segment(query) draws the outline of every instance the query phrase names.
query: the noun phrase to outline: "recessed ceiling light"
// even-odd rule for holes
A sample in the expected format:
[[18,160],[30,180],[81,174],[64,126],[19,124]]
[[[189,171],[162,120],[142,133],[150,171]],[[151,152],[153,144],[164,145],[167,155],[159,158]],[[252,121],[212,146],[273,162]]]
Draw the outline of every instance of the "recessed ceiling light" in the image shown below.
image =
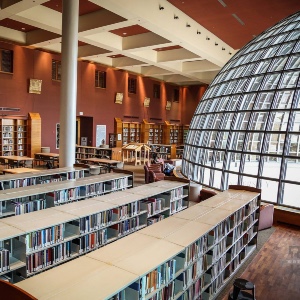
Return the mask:
[[124,35],[128,34],[126,33],[126,32],[122,34]]
[[25,30],[24,26],[23,28],[20,29]]

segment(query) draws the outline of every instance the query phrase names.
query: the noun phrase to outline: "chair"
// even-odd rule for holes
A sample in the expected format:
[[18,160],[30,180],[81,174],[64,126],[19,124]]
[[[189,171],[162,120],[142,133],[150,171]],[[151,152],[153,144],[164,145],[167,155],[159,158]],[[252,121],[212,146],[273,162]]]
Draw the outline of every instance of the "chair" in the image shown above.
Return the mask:
[[1,299],[14,300],[36,300],[38,299],[28,293],[22,289],[6,281],[0,280],[0,287],[1,295]]
[[[155,173],[160,173],[164,174],[163,171],[163,165],[159,163],[160,164],[151,164],[148,162],[147,161],[144,165],[145,178],[145,182],[146,184],[150,182],[150,176],[149,172],[152,171]],[[159,177],[161,177],[160,174]]]
[[259,219],[258,230],[261,230],[266,229],[272,227],[273,223],[274,207],[274,206],[275,205],[271,204],[260,205],[260,214]]
[[12,160],[8,160],[8,168],[13,168],[18,167],[18,165],[17,161]]
[[165,174],[160,172],[155,172],[151,170],[149,170],[149,181],[148,183],[154,182],[162,180],[164,180],[165,176]]

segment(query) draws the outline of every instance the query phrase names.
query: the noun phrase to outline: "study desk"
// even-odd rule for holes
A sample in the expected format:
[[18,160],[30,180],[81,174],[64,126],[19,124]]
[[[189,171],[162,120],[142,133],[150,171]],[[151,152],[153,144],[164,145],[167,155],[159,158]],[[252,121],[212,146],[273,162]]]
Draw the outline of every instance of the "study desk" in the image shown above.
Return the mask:
[[59,158],[59,154],[57,153],[35,153],[35,160],[38,161],[48,162],[49,161],[54,165],[55,162],[58,162]]
[[108,168],[109,173],[111,169],[113,167],[118,167],[116,166],[122,162],[120,161],[107,159],[95,158],[87,158],[82,160],[86,163],[93,163],[101,165],[106,165]]
[[34,159],[30,157],[24,156],[0,156],[1,159],[4,159],[9,163],[7,164],[13,167],[14,166],[19,167],[20,165],[20,163],[24,163],[25,161],[32,162]]
[[6,173],[13,174],[27,173],[40,172],[40,170],[34,169],[32,168],[21,167],[17,168],[9,169],[4,169],[2,170],[3,174],[8,174]]

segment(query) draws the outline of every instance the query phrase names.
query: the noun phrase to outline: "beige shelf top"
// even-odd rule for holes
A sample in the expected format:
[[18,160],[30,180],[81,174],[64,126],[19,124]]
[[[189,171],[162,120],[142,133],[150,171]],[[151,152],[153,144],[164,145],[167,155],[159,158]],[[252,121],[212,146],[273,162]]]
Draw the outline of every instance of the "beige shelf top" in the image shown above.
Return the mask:
[[236,211],[247,204],[252,199],[244,200],[240,200],[232,199],[232,200],[222,204],[218,207],[225,210],[227,210],[232,213]]
[[118,206],[113,204],[105,202],[96,201],[93,199],[85,199],[87,200],[77,202],[69,203],[65,205],[58,206],[51,208],[54,210],[67,213],[73,215],[77,217],[83,217],[94,214],[111,209],[115,208]]
[[[120,268],[141,276],[148,274],[152,270],[156,268],[162,264],[170,260],[170,258],[174,257],[178,254],[184,250],[184,247],[171,243],[162,239],[157,239],[156,241],[138,251],[132,251],[132,253],[123,259],[118,261],[114,261],[112,264]],[[157,255],[153,255],[154,252]]]
[[4,223],[0,221],[0,240],[8,239],[11,238],[25,234],[26,233],[22,230],[9,225]]
[[161,180],[156,182],[150,183],[152,187],[153,186],[167,188],[168,188],[172,189],[181,187],[189,185],[186,183],[178,181],[165,180]]
[[1,221],[6,224],[10,225],[23,230],[28,233],[29,232],[38,230],[46,228],[73,220],[77,219],[77,217],[73,215],[63,212],[58,211],[52,208],[48,208],[48,209],[32,212],[31,213],[14,216],[2,219]]
[[248,191],[244,191],[242,194],[238,195],[235,199],[240,200],[247,200],[245,201],[249,200],[249,201],[259,196],[259,193],[255,192]]
[[212,225],[216,225],[221,222],[225,219],[231,215],[230,211],[220,208],[215,208],[206,214],[201,216],[193,221]]
[[168,217],[162,221],[158,222],[139,231],[139,234],[147,235],[161,239],[166,237],[176,231],[183,226],[190,222],[189,220],[181,219],[180,218]]
[[175,232],[166,237],[165,240],[181,246],[186,247],[198,240],[200,236],[201,236],[208,232],[212,229],[212,226],[208,224],[200,223],[193,221],[191,221]]
[[129,256],[134,255],[146,247],[150,247],[152,243],[156,242],[158,239],[150,236],[142,235],[137,232],[135,232],[122,239],[119,239],[114,242],[103,247],[86,255],[88,257],[105,262],[105,263],[112,264],[115,262],[121,261],[125,259]]
[[232,198],[228,198],[226,197],[224,198],[219,196],[219,194],[217,195],[212,197],[208,199],[197,204],[197,206],[206,207],[214,208],[218,207],[223,204],[228,202],[231,201]]
[[193,206],[188,208],[173,215],[172,217],[177,218],[189,220],[191,221],[196,219],[203,215],[205,215],[209,212],[213,210],[214,209],[210,207],[198,206],[200,205],[195,205]]
[[[92,259],[85,257],[80,257],[65,264],[59,265],[55,267],[37,275],[22,281],[16,284],[16,286],[20,287],[34,296],[38,299],[48,299],[65,290],[71,291],[73,287],[78,286],[84,289],[84,285],[81,284],[84,277],[88,277],[101,269],[104,273],[110,266],[100,261],[96,261]],[[61,274],[65,274],[62,277]],[[43,282],[43,284],[39,283]]]
[[[58,293],[56,293],[45,299],[50,300],[65,300],[69,299],[71,300],[94,299],[101,300],[110,298],[118,292],[123,290],[124,286],[127,286],[134,282],[138,280],[138,276],[126,271],[111,265],[106,268],[102,268],[95,272],[87,278],[82,277],[81,281],[77,284],[73,285],[71,289],[66,288]],[[42,300],[46,298],[41,298]]]
[[151,196],[160,194],[167,191],[165,190],[167,189],[160,187],[153,187],[153,186],[145,188],[144,186],[138,186],[133,190],[129,191],[132,193],[141,195],[147,197],[151,197]]

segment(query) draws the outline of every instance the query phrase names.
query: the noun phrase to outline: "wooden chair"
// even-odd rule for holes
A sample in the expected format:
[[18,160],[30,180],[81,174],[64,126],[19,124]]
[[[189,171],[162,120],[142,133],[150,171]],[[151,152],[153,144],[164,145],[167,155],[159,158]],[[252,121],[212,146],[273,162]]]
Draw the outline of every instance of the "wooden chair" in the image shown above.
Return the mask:
[[0,297],[1,299],[10,300],[36,300],[38,299],[28,293],[22,289],[6,281],[0,280]]

